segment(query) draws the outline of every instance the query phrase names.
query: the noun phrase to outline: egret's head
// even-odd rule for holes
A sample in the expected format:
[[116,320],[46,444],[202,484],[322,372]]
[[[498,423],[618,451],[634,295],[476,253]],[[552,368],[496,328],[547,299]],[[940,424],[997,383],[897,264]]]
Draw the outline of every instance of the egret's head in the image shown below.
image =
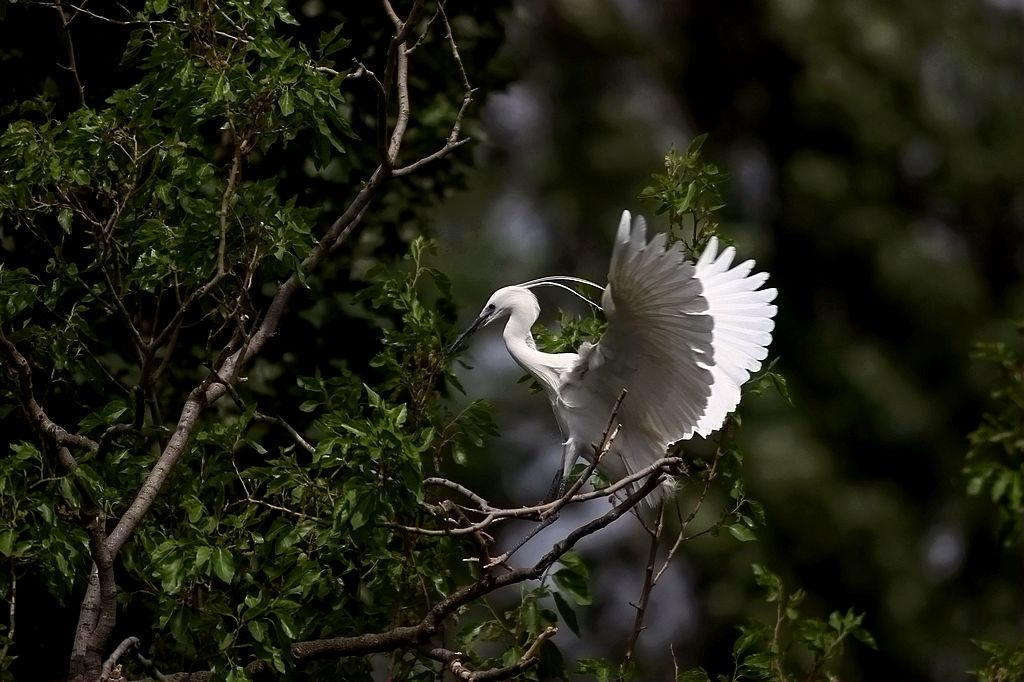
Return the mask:
[[534,294],[528,289],[522,286],[508,286],[497,290],[492,294],[476,319],[469,328],[458,337],[452,348],[457,349],[465,338],[495,320],[501,319],[515,311],[522,311],[521,314],[529,317],[531,323],[536,320],[540,310],[539,304]]

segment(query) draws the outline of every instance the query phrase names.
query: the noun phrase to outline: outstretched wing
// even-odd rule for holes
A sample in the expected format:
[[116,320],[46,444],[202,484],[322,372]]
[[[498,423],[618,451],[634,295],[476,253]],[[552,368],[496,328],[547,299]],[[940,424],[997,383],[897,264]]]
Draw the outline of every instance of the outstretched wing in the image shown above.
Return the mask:
[[623,213],[612,254],[608,284],[602,299],[609,326],[598,344],[581,350],[579,362],[566,377],[560,390],[567,412],[568,438],[584,445],[598,441],[615,400],[623,389],[629,390],[617,416],[623,430],[616,447],[621,461],[613,466],[633,472],[662,456],[670,443],[699,434],[705,436],[718,428],[739,400],[739,388],[766,355],[775,307],[768,304],[775,296],[774,290],[758,291],[766,276],[749,276],[753,261],[728,269],[734,255],[731,247],[718,256],[714,239],[696,265],[686,261],[681,244],[667,245],[664,233],[647,242],[645,221],[639,217],[631,224],[629,211]]
[[750,274],[755,264],[751,259],[730,268],[736,251],[728,246],[719,256],[717,238],[712,238],[696,264],[696,277],[702,285],[702,295],[708,305],[707,314],[713,318],[712,339],[714,362],[710,369],[712,374],[711,393],[704,413],[693,430],[704,437],[721,427],[727,415],[735,409],[741,399],[740,386],[747,381],[751,373],[758,371],[767,355],[767,348],[771,341],[777,307],[771,304],[778,294],[775,288],[760,289],[769,277],[767,273]]

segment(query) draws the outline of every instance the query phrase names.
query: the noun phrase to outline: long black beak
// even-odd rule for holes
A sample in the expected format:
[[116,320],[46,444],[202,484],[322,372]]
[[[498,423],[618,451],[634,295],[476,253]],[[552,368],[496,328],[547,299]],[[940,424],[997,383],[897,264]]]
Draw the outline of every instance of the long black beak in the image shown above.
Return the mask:
[[449,352],[454,355],[461,349],[464,340],[470,336],[487,322],[489,316],[485,315],[479,315],[476,319],[471,325],[471,326],[461,333],[449,348]]

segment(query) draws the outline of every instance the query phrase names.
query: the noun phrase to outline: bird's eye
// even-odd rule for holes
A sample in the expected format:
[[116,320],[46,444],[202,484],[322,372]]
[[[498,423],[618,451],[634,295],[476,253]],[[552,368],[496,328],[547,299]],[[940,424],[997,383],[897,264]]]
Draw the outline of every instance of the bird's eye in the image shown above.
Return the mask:
[[494,311],[495,309],[495,305],[493,304],[488,304],[485,308],[485,312],[489,313]]

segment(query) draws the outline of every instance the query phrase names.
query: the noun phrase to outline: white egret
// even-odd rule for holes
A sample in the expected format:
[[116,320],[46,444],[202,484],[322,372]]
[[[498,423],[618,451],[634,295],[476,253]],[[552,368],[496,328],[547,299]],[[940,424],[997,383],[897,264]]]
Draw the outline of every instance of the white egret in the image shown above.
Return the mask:
[[[774,326],[776,289],[762,289],[767,273],[752,274],[752,259],[731,267],[735,252],[731,246],[719,253],[717,239],[712,238],[696,263],[687,261],[681,244],[667,245],[664,233],[647,240],[645,220],[623,211],[601,300],[608,327],[597,344],[583,343],[576,353],[546,353],[538,350],[530,330],[541,310],[532,288],[543,285],[560,286],[567,280],[603,288],[579,278],[549,277],[495,290],[472,326],[457,339],[456,346],[469,334],[493,321],[509,316],[503,335],[507,349],[516,362],[539,382],[548,396],[564,439],[562,482],[566,480],[579,455],[591,460],[622,390],[629,391],[616,413],[621,429],[598,467],[613,482],[641,470],[666,455],[668,446],[697,434],[705,437],[719,429],[740,401],[740,386],[762,366]],[[653,507],[666,493],[666,486],[659,486],[646,501]]]

